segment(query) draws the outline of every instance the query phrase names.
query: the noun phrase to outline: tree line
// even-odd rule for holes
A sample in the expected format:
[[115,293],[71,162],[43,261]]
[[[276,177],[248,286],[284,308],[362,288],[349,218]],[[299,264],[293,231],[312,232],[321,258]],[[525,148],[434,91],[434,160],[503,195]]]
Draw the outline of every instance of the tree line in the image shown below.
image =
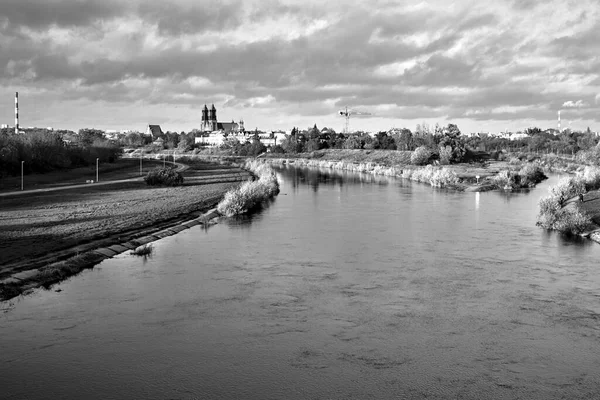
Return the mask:
[[103,131],[91,129],[81,129],[77,135],[70,131],[56,131],[35,128],[37,129],[27,129],[16,135],[12,129],[0,129],[0,177],[21,174],[21,164],[24,160],[23,168],[25,173],[43,173],[55,170],[80,167],[94,164],[97,158],[102,162],[115,162],[123,151],[119,145],[105,138]]

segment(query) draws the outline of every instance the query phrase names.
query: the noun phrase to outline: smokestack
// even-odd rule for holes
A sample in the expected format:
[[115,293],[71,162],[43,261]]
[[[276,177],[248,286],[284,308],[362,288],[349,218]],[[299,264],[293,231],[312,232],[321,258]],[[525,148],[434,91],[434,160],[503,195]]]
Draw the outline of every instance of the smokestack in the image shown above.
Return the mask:
[[19,117],[18,98],[18,92],[16,92],[15,95],[15,133],[17,134],[19,130]]
[[561,125],[560,114],[560,109],[558,112],[558,130],[560,133],[561,129]]

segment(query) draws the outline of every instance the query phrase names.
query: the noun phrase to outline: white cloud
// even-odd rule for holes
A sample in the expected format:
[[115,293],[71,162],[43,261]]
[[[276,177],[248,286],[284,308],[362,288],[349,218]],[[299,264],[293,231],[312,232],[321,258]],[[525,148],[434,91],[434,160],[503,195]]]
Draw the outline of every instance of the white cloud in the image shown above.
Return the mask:
[[579,108],[587,106],[587,104],[582,100],[578,100],[576,101],[568,101],[564,102],[562,106],[566,108]]

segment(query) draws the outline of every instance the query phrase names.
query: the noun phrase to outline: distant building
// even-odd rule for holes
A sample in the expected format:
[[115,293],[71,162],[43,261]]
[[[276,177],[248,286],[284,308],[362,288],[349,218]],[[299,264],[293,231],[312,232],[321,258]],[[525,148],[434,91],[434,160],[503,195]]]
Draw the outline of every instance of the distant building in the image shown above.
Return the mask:
[[150,136],[154,139],[155,139],[163,135],[160,125],[148,125],[147,129],[145,133],[145,136]]
[[218,122],[217,117],[217,112],[216,108],[213,103],[210,109],[205,105],[202,111],[201,127],[201,131],[206,132],[212,132],[221,131],[227,134],[234,132],[236,133],[240,132],[244,132],[244,128],[243,121],[237,123],[232,120],[231,122]]

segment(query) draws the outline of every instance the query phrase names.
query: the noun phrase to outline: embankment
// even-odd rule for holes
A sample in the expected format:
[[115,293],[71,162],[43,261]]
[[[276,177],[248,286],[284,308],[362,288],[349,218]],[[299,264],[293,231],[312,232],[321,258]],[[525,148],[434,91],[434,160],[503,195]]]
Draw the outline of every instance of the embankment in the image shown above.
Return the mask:
[[[13,297],[29,287],[51,284],[101,260],[94,250],[130,242],[137,244],[136,240],[199,217],[203,217],[203,213],[215,207],[227,192],[249,178],[249,173],[240,169],[204,163],[196,168],[186,170],[183,186],[172,188],[149,188],[142,180],[103,186],[83,185],[78,188],[31,194],[24,192],[20,196],[0,197],[0,263],[0,300]],[[59,267],[60,273],[54,267],[61,262],[67,263]]]

